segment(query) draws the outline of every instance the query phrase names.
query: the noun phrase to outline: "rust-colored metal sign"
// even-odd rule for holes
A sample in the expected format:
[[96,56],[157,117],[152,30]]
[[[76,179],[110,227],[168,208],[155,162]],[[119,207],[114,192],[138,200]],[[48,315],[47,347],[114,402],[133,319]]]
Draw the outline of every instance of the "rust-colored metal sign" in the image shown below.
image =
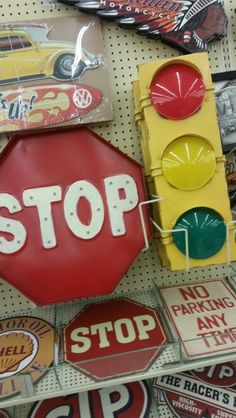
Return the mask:
[[162,346],[167,342],[167,337],[159,316],[156,310],[125,298],[123,298],[88,305],[78,314],[64,330],[64,338],[65,360],[70,363],[96,380],[100,380],[112,377],[139,372],[147,370],[163,348]]

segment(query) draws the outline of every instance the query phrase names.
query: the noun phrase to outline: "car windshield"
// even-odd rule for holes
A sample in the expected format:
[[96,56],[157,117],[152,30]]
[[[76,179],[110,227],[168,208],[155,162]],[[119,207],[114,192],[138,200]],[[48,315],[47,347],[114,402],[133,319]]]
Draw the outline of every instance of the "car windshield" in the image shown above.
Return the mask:
[[0,50],[1,52],[15,50],[24,48],[32,46],[32,45],[29,39],[23,36],[6,36],[0,38]]

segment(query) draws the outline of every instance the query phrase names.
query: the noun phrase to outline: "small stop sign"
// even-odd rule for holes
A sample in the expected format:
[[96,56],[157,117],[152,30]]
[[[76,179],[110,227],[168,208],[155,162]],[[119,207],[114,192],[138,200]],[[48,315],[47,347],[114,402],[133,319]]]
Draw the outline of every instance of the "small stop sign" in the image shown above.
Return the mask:
[[70,363],[74,363],[75,367],[97,380],[144,371],[148,368],[160,352],[161,346],[167,342],[167,338],[164,330],[157,313],[154,309],[145,306],[124,298],[104,302],[87,305],[71,322],[64,330],[64,340],[65,360]]
[[[141,166],[91,131],[86,128],[74,128],[35,134],[23,135],[14,138],[1,155],[0,162],[0,277],[5,279],[28,297],[38,304],[54,303],[84,297],[108,293],[113,291],[143,247],[144,241],[138,207],[140,202],[146,200],[145,185]],[[150,229],[147,211],[145,215],[148,234],[150,237]]]

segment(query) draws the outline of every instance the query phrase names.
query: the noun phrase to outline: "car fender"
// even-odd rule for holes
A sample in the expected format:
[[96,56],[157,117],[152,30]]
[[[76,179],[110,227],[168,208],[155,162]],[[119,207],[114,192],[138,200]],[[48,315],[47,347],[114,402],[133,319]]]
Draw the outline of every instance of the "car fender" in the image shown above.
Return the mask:
[[56,51],[52,54],[43,60],[44,62],[44,66],[43,64],[44,69],[44,73],[47,75],[53,75],[54,73],[54,67],[56,62],[59,57],[66,54],[70,54],[74,55],[75,53],[75,49],[62,49],[64,50],[60,50]]

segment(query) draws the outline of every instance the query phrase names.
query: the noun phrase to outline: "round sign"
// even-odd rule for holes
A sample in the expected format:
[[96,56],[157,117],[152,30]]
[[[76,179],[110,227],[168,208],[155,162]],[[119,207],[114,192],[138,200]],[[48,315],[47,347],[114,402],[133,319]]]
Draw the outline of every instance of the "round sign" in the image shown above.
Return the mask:
[[88,108],[91,104],[93,100],[93,97],[90,91],[86,88],[79,88],[74,92],[73,96],[73,100],[77,107],[83,109],[84,109]]
[[177,139],[168,145],[163,155],[162,164],[163,174],[168,182],[175,187],[182,190],[195,190],[200,188],[210,181],[214,174],[216,166],[215,153],[211,146],[203,139],[199,137],[187,135]]
[[77,368],[87,374],[95,380],[100,380],[138,372],[147,370],[161,351],[163,346],[167,341],[167,337],[156,310],[125,298],[121,298],[87,305],[64,329],[64,343],[65,361],[70,363]]
[[154,380],[154,386],[158,391],[158,396],[160,400],[160,404],[166,404],[175,417],[182,418],[216,418],[218,417],[231,418],[235,417],[236,405],[236,395],[235,364],[231,362],[214,365],[196,370],[188,371],[177,374],[158,377]]
[[153,105],[159,114],[169,119],[180,120],[188,117],[194,114],[200,107],[203,101],[205,94],[205,86],[203,82],[202,77],[195,69],[188,65],[184,64],[172,64],[166,66],[156,73],[151,83],[150,89],[151,93],[151,100]]
[[[189,257],[196,259],[205,259],[214,256],[224,245],[226,237],[226,227],[223,219],[220,214],[210,208],[204,207],[195,207],[182,214],[178,219],[173,229],[184,229],[188,231],[189,249]],[[173,231],[173,239],[175,244],[182,253],[186,254],[185,237],[185,233],[182,231]]]
[[172,392],[164,392],[164,398],[170,410],[174,415],[174,417],[181,418],[205,418],[218,417],[215,415],[211,415],[211,412],[214,413],[216,412],[216,408],[212,408],[212,406],[207,406],[206,403],[202,402],[199,399],[197,402],[188,397]]
[[15,377],[20,373],[31,372],[31,378],[34,383],[43,376],[53,361],[55,348],[55,330],[49,323],[39,318],[23,316],[8,318],[0,321],[0,378],[1,382],[0,389],[0,398],[16,394],[20,389],[20,381]]
[[198,379],[204,382],[215,386],[222,387],[232,387],[236,385],[236,364],[232,362],[225,362],[227,363],[218,364],[210,366],[192,370],[190,373]]
[[112,386],[96,390],[71,395],[64,397],[59,397],[45,400],[34,405],[27,418],[83,418],[87,417],[100,418],[148,418],[151,404],[151,392],[146,382],[140,382],[142,381]]

